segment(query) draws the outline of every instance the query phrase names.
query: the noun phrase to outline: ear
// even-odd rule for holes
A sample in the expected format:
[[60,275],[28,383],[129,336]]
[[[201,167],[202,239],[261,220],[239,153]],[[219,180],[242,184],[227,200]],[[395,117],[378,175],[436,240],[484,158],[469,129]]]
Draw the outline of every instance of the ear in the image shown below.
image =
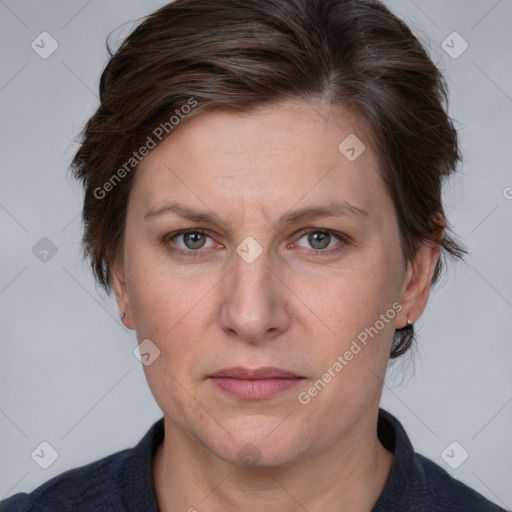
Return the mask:
[[[401,328],[407,325],[407,319],[414,323],[422,314],[427,304],[433,275],[440,252],[440,245],[428,240],[421,244],[413,261],[408,264],[402,290],[402,295],[400,303],[403,307],[401,314],[397,318],[397,323],[396,328]],[[446,227],[440,227],[435,232],[435,236],[438,240],[442,239]],[[442,216],[436,216],[436,220],[444,225],[444,220]]]
[[120,313],[126,312],[126,315],[120,321],[129,329],[135,329],[127,290],[127,286],[124,274],[124,268],[119,259],[118,259],[111,268],[112,285],[114,289],[116,300]]

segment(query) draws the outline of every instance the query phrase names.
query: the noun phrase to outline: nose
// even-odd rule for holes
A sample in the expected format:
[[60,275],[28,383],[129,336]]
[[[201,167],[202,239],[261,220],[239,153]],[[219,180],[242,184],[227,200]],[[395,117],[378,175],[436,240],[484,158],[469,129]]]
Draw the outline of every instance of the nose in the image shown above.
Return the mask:
[[224,281],[219,316],[221,328],[231,337],[237,337],[240,341],[252,344],[262,344],[277,337],[288,329],[290,321],[288,300],[290,292],[279,276],[275,263],[271,268],[266,250],[261,253],[253,262],[247,261],[236,252],[233,256],[234,262]]

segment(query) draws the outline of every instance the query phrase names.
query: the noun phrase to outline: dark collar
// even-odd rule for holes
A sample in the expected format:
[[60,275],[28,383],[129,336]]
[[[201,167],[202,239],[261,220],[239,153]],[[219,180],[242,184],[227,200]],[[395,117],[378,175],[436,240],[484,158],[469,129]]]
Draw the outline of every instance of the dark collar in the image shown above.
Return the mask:
[[395,456],[389,477],[383,490],[377,502],[371,512],[383,512],[391,510],[396,510],[400,500],[404,493],[405,486],[413,479],[415,453],[411,443],[402,425],[397,418],[380,407],[379,409],[377,428],[377,435],[384,447],[395,454]]

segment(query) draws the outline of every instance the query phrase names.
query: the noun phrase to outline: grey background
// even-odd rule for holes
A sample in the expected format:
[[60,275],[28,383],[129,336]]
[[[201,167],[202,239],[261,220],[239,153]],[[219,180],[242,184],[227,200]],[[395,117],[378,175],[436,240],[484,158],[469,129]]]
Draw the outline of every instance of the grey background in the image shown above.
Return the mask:
[[[77,145],[72,141],[98,104],[97,93],[100,73],[106,62],[105,39],[114,28],[147,14],[166,2],[153,0],[28,1],[0,0],[0,72],[1,158],[0,215],[2,258],[0,269],[1,354],[0,363],[0,498],[32,488],[65,470],[134,445],[161,414],[148,389],[139,361],[134,356],[135,334],[121,326],[113,297],[105,297],[96,287],[87,265],[80,260],[80,217],[82,191],[66,170]],[[445,72],[451,92],[450,111],[461,133],[465,160],[459,175],[444,189],[448,219],[471,252],[465,263],[452,265],[444,282],[432,291],[427,309],[416,325],[419,332],[418,351],[390,367],[381,404],[402,421],[415,447],[455,476],[503,507],[512,508],[512,383],[511,362],[512,275],[510,271],[512,199],[511,142],[512,88],[512,2],[508,0],[395,0],[386,2],[429,48],[434,62]],[[44,440],[58,451],[58,459],[46,470],[37,466],[30,454]],[[30,46],[42,31],[50,33],[60,46],[48,59],[42,59]],[[458,469],[450,469],[440,454],[454,440],[470,454]],[[440,45],[455,30],[469,43],[469,48],[455,60]],[[43,236],[51,240],[58,251],[44,263],[34,255],[33,248]],[[115,33],[118,40],[131,26],[130,22]]]

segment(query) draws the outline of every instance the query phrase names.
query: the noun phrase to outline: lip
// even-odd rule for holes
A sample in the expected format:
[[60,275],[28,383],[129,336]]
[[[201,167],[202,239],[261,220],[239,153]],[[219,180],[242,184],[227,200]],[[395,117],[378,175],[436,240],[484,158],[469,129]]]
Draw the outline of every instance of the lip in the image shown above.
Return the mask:
[[217,388],[230,395],[243,400],[251,400],[266,399],[285,391],[297,385],[304,377],[298,376],[292,372],[283,369],[272,367],[267,367],[255,369],[249,369],[240,367],[222,369],[210,376],[211,381]]
[[255,369],[250,369],[242,367],[232,367],[223,369],[211,375],[210,377],[228,377],[238,379],[272,379],[277,378],[287,379],[294,378],[300,378],[299,376],[292,372],[275,367],[263,367]]

